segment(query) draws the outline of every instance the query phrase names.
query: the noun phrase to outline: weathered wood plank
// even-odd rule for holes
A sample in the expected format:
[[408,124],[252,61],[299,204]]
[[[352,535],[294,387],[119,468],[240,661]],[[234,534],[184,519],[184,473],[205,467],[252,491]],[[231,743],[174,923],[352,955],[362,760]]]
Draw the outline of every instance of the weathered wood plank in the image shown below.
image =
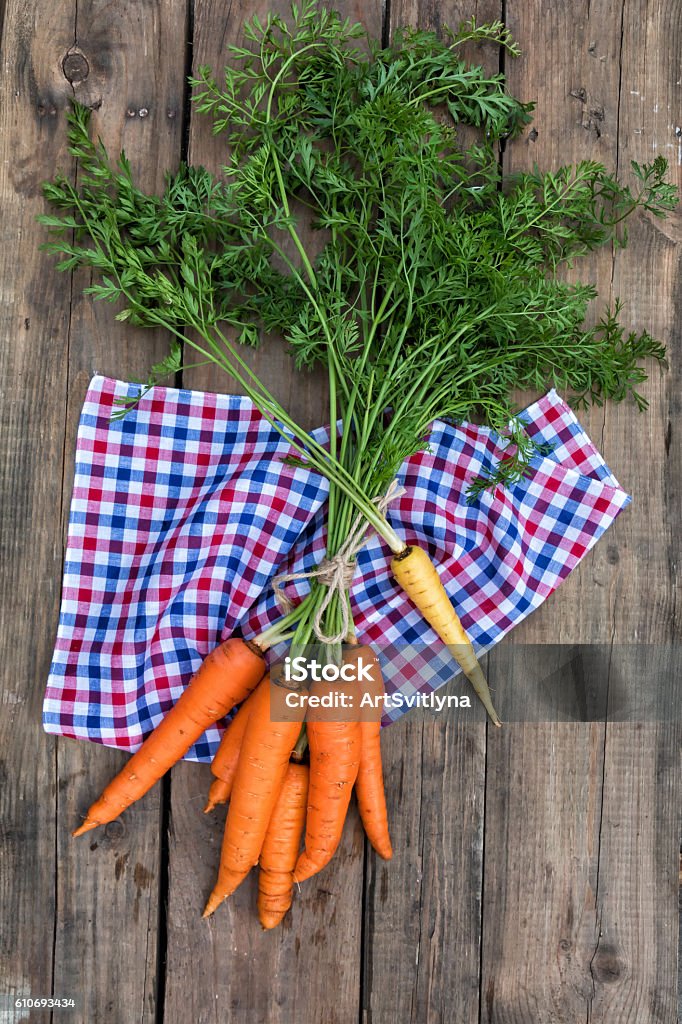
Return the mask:
[[[590,962],[594,949],[594,903],[601,810],[601,763],[603,755],[603,724],[589,724],[510,725],[490,740],[487,789],[483,938],[482,1022],[566,1022],[584,1019],[591,990]],[[522,688],[523,675],[513,681]]]
[[483,798],[485,783],[485,726],[451,719],[449,715],[428,715],[414,711],[384,732],[382,745],[394,856],[388,865],[369,852],[365,891],[366,912],[364,933],[363,1020],[376,1024],[456,1021],[471,1024],[479,1020],[480,933],[483,844]]
[[[170,871],[166,1004],[166,1020],[226,1021],[283,1024],[296,1020],[346,1023],[357,1018],[360,995],[360,951],[362,916],[363,843],[356,811],[350,814],[340,849],[327,869],[302,887],[283,926],[270,933],[262,933],[255,912],[256,879],[251,877],[208,923],[200,919],[201,904],[214,884],[221,844],[223,814],[200,817],[209,778],[208,769],[183,764],[173,771],[171,792]],[[249,353],[250,363],[276,395],[304,427],[317,425],[327,419],[325,375],[295,376],[284,347],[272,341],[261,352]],[[288,3],[250,2],[228,9],[212,0],[200,0],[195,7],[194,67],[206,62],[219,69],[225,64],[224,45],[240,39],[242,22],[255,13],[265,19],[269,10],[287,10]],[[222,141],[211,136],[206,119],[193,116],[190,127],[190,159],[217,170],[225,159]],[[185,373],[184,385],[230,393],[232,383],[218,372],[204,368]],[[343,3],[333,5],[364,21],[376,33],[381,31],[380,4]],[[189,995],[188,977],[194,979]]]
[[[506,689],[518,694],[518,703],[509,716],[518,718],[489,736],[488,747],[485,827],[485,871],[483,895],[482,1021],[519,1024],[528,1020],[558,1024],[584,1019],[592,987],[590,965],[595,943],[595,904],[601,819],[604,723],[596,721],[589,724],[548,721],[523,724],[523,703],[528,699],[525,690],[529,649],[520,657],[491,656],[491,684],[503,671]],[[536,659],[544,657],[541,646]]]
[[[58,276],[52,260],[37,250],[46,233],[32,219],[42,207],[38,185],[58,167],[73,169],[65,151],[65,110],[72,95],[97,109],[92,122],[113,155],[124,145],[141,180],[150,187],[161,184],[161,170],[179,160],[182,114],[185,14],[183,5],[151,4],[58,4],[47,19],[36,5],[9,6],[5,53],[14,72],[4,80],[7,109],[15,123],[4,138],[26,150],[26,157],[13,155],[14,191],[8,190],[3,208],[17,213],[6,222],[9,240],[2,253],[13,261],[2,274],[5,287],[16,286],[17,302],[7,331],[19,336],[14,352],[20,353],[24,406],[16,408],[16,438],[24,446],[10,471],[21,475],[30,506],[25,511],[8,497],[5,507],[15,507],[17,520],[6,525],[21,530],[12,556],[23,572],[13,581],[16,616],[9,659],[10,697],[27,687],[26,651],[39,650],[39,662],[30,661],[30,724],[10,719],[9,752],[21,793],[9,789],[11,820],[19,813],[31,824],[13,833],[23,839],[19,864],[2,871],[3,882],[13,888],[2,908],[20,928],[18,937],[3,929],[17,963],[15,984],[41,996],[53,991],[76,998],[79,1021],[154,1020],[160,843],[160,793],[156,791],[102,833],[76,844],[68,834],[94,796],[121,765],[123,756],[98,746],[40,737],[40,705],[57,615],[63,539],[70,498],[77,417],[92,371],[133,378],[143,375],[167,343],[161,336],[128,330],[113,322],[111,308],[96,307],[80,293],[88,278]],[[22,259],[17,270],[11,238],[22,237]],[[33,836],[33,817],[47,819]],[[22,791],[38,783],[35,796]],[[15,749],[20,736],[26,757]],[[14,665],[15,651],[25,660]]]
[[[67,383],[64,340],[68,333],[69,290],[37,252],[35,216],[43,206],[38,185],[64,156],[63,111],[66,85],[53,55],[65,52],[73,39],[73,16],[69,4],[55,5],[50,11],[32,4],[9,2],[5,9],[0,86],[0,204],[2,208],[0,259],[0,373],[2,381],[1,428],[3,443],[0,532],[3,570],[0,576],[0,613],[3,681],[0,696],[0,990],[9,1003],[3,1010],[3,1020],[28,1020],[28,1011],[12,1013],[14,997],[49,996],[52,989],[53,935],[56,906],[55,808],[57,780],[56,745],[44,736],[41,726],[42,695],[51,653],[58,606],[62,551],[59,513],[62,497],[63,431]],[[74,978],[64,995],[80,996]]]
[[[489,738],[485,844],[482,1020],[515,1024],[529,1019],[554,1022],[623,1020],[675,1024],[676,974],[678,819],[681,795],[679,710],[682,704],[679,652],[671,645],[647,648],[643,645],[585,646],[568,661],[557,648],[506,647],[495,657],[495,670],[501,671],[516,697],[511,715],[523,718],[528,673],[555,659],[554,686],[576,693],[575,712],[586,711],[590,723],[555,723],[551,706],[545,720],[508,724]],[[660,697],[644,706],[636,694],[644,679],[660,689]],[[587,693],[584,703],[572,684],[581,677]],[[630,714],[634,707],[639,721],[611,721]],[[565,708],[566,694],[557,692],[557,708]]]
[[[612,295],[624,299],[623,319],[633,329],[645,327],[668,344],[669,368],[665,373],[654,372],[645,390],[651,406],[640,418],[628,405],[609,405],[604,412],[604,444],[608,453],[617,452],[623,464],[614,467],[633,495],[633,505],[618,523],[619,568],[627,581],[614,617],[616,643],[655,643],[679,640],[682,633],[677,604],[682,528],[680,485],[682,481],[682,450],[677,432],[682,403],[682,330],[680,326],[682,211],[679,206],[670,219],[661,222],[647,213],[637,217],[631,227],[629,248],[613,253]],[[669,159],[669,178],[682,188],[682,158],[680,154],[679,121],[680,74],[676,66],[682,38],[682,9],[659,0],[649,3],[624,0],[619,61],[621,87],[619,96],[617,163],[619,177],[635,185],[629,161],[650,162],[659,154]]]
[[[445,27],[455,29],[464,21],[469,21],[473,16],[478,24],[499,20],[502,15],[502,5],[496,0],[475,0],[469,3],[464,0],[393,0],[390,6],[390,23],[389,28],[392,35],[399,28],[405,26],[413,26],[421,29],[439,32]],[[480,63],[496,72],[498,63],[498,53],[490,51],[486,52],[479,47],[469,50],[470,58],[477,51]]]
[[[608,721],[606,725],[602,814],[597,883],[595,898],[597,921],[593,958],[590,969],[594,984],[587,1020],[591,1024],[607,1024],[614,1019],[630,1024],[677,1024],[677,959],[678,917],[679,816],[682,805],[682,678],[678,645],[614,645],[609,674],[634,692],[643,686],[654,691],[655,703],[633,721]],[[615,709],[610,699],[608,719],[613,719]]]
[[[555,167],[583,159],[598,160],[628,180],[629,159],[650,160],[659,152],[676,160],[672,105],[676,94],[674,60],[643,61],[645,51],[670,52],[680,27],[664,4],[654,4],[646,17],[636,5],[625,5],[626,16],[639,26],[649,25],[649,39],[631,43],[627,54],[621,51],[622,5],[609,2],[587,3],[577,1],[568,5],[508,4],[507,22],[524,50],[520,59],[506,62],[512,92],[536,103],[533,127],[521,139],[507,146],[504,161],[507,173],[533,166]],[[623,638],[665,639],[674,610],[671,545],[679,534],[679,506],[667,491],[680,469],[661,473],[661,458],[676,460],[677,448],[666,434],[679,406],[679,358],[673,358],[671,372],[661,375],[654,366],[644,392],[651,400],[651,409],[639,416],[630,402],[580,412],[581,421],[620,481],[634,496],[633,504],[616,522],[608,535],[530,621],[526,635],[537,642],[609,641],[616,618]],[[578,264],[572,275],[596,285],[600,294],[595,315],[619,295],[624,299],[623,322],[647,329],[676,347],[674,308],[678,280],[674,238],[679,238],[680,212],[661,224],[649,215],[638,216],[629,226],[630,248],[613,253],[607,249]],[[642,104],[641,69],[647,66],[656,100]],[[660,522],[662,534],[651,532],[651,522]],[[680,169],[673,163],[670,174],[679,181]],[[628,601],[630,586],[639,600]]]
[[[506,72],[511,91],[525,101],[535,101],[534,122],[521,138],[507,145],[503,160],[506,174],[532,168],[536,162],[541,169],[556,168],[585,159],[595,160],[615,171],[617,160],[620,25],[620,4],[605,0],[554,5],[541,2],[512,3],[506,6],[506,21],[522,50],[522,57],[506,61]],[[519,639],[531,642],[566,643],[610,640],[615,604],[619,602],[627,568],[621,564],[618,550],[621,525],[634,512],[630,508],[582,563],[524,626]],[[579,412],[582,425],[599,446],[617,477],[627,488],[630,463],[627,452],[609,444],[604,432],[604,409],[593,408]],[[612,253],[608,248],[578,263],[571,276],[596,286],[601,296],[596,306],[599,311],[611,300]],[[630,407],[626,413],[633,433],[639,424]]]
[[[655,649],[618,647],[618,642],[671,641],[675,634],[674,574],[679,512],[669,502],[679,485],[679,461],[669,459],[665,435],[678,385],[678,340],[672,330],[675,223],[656,230],[644,216],[631,229],[631,250],[590,260],[590,276],[606,301],[620,292],[626,298],[625,321],[650,328],[673,345],[673,373],[646,385],[652,408],[640,419],[630,404],[581,414],[582,421],[635,501],[581,567],[516,634],[516,643],[615,643],[602,676],[585,668],[583,685],[591,695],[591,715],[577,688],[559,698],[562,710],[588,719],[607,702],[607,724],[513,725],[489,742],[484,899],[482,1022],[635,1020],[668,1024],[675,1020],[674,886],[679,798],[679,732],[666,722],[678,697],[665,685],[667,669],[651,656]],[[506,150],[507,170],[531,165],[553,166],[591,157],[625,173],[624,149],[641,161],[655,156],[651,137],[635,152],[633,144],[642,134],[640,88],[627,77],[641,72],[659,87],[646,121],[665,111],[672,92],[672,71],[661,57],[649,71],[639,33],[644,33],[648,52],[666,53],[674,43],[677,19],[661,4],[507,4],[508,21],[525,54],[509,71],[513,91],[538,102],[534,131]],[[524,692],[524,657],[506,648],[491,656],[493,680],[517,718],[515,694]],[[637,706],[644,724],[608,721]],[[655,699],[643,706],[637,695],[644,678]],[[640,106],[628,114],[636,94]]]

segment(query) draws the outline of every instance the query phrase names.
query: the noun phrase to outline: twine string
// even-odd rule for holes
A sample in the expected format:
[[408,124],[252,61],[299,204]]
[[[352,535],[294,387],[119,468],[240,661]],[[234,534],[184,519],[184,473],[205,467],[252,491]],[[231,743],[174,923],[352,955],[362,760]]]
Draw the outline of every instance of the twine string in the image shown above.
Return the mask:
[[[361,513],[358,513],[343,544],[331,559],[324,559],[311,570],[292,573],[281,573],[274,577],[272,583],[278,605],[285,615],[295,607],[283,591],[287,583],[303,579],[316,580],[327,589],[313,621],[313,631],[317,640],[321,643],[330,645],[342,642],[348,637],[351,621],[347,595],[351,587],[355,571],[356,557],[374,531]],[[335,595],[340,596],[341,622],[338,632],[330,635],[323,632],[322,621],[325,613]],[[383,494],[371,500],[382,514],[391,502],[406,492],[395,478]]]

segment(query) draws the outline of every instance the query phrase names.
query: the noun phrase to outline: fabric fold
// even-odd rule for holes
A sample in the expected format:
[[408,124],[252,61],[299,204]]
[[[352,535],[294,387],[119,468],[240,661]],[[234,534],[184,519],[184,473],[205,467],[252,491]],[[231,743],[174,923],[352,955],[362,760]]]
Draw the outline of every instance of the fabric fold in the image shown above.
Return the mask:
[[[160,387],[149,393],[125,419],[111,423],[116,400],[133,395],[137,386],[96,376],[91,382],[80,420],[58,635],[44,703],[44,727],[49,732],[134,750],[179,694],[207,651],[236,630],[254,636],[280,616],[269,581],[276,572],[302,572],[324,556],[326,481],[318,475],[283,461],[292,451],[287,441],[265,421],[248,399]],[[469,423],[456,426],[438,421],[432,425],[428,448],[405,462],[398,477],[406,492],[389,507],[388,518],[400,535],[427,548],[477,650],[484,653],[541,604],[572,571],[630,500],[567,405],[553,390],[528,407],[523,414],[529,434],[549,445],[551,453],[536,457],[527,475],[515,485],[484,492],[469,505],[465,495],[472,478],[494,467],[506,445],[493,431]],[[453,679],[458,666],[391,577],[389,551],[374,535],[359,554],[351,595],[357,634],[379,650],[390,693],[429,693]],[[216,725],[189,751],[188,759],[209,761],[222,733]],[[286,590],[295,601],[306,593],[307,583],[296,581]],[[386,724],[405,712],[404,706],[387,711]]]

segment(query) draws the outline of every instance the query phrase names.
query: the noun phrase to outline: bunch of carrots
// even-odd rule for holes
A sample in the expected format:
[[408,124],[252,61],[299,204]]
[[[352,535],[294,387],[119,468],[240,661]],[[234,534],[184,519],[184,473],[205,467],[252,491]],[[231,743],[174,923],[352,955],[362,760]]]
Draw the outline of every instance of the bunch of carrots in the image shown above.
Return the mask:
[[[281,684],[277,665],[268,673],[261,646],[233,637],[217,647],[207,656],[178,701],[89,809],[85,821],[72,835],[78,836],[119,816],[185,754],[207,727],[241,704],[228,726],[210,767],[214,777],[205,812],[229,800],[218,878],[202,915],[207,918],[239,886],[254,865],[259,864],[258,915],[264,930],[279,924],[291,905],[295,884],[310,878],[330,862],[339,843],[354,786],[361,818],[370,843],[381,857],[391,859],[392,849],[389,835],[380,748],[380,721],[310,721],[303,725],[303,713],[281,722],[272,710],[272,687]],[[379,665],[369,648],[355,645],[346,650],[344,661],[350,664],[364,658],[372,676],[370,689],[376,696],[384,692]],[[303,763],[301,736],[306,735],[310,764]]]
[[[40,218],[53,234],[47,249],[60,256],[59,270],[87,267],[94,282],[86,291],[97,300],[125,303],[116,318],[136,327],[166,328],[172,341],[167,359],[153,367],[148,386],[182,369],[183,351],[219,367],[291,446],[291,459],[328,480],[326,561],[345,578],[368,529],[385,542],[395,580],[456,658],[496,726],[500,724],[477,657],[427,553],[398,536],[384,513],[388,491],[404,459],[424,448],[429,424],[438,419],[464,420],[475,414],[509,440],[509,450],[481,487],[518,481],[540,450],[512,413],[512,393],[550,385],[595,402],[633,395],[641,409],[647,404],[635,387],[646,378],[641,362],[664,357],[664,347],[646,333],[625,332],[615,309],[594,328],[583,325],[593,288],[566,284],[558,270],[578,256],[618,239],[618,225],[638,209],[664,217],[678,199],[665,179],[666,161],[631,166],[638,188],[623,187],[597,163],[502,182],[498,147],[529,123],[531,106],[510,96],[501,75],[491,75],[457,56],[464,42],[492,42],[512,54],[518,51],[503,24],[466,24],[443,40],[431,33],[406,30],[388,48],[313,0],[293,4],[289,21],[276,14],[244,24],[245,47],[231,47],[223,85],[208,68],[200,69],[194,101],[225,137],[231,154],[222,179],[189,165],[168,176],[163,194],[151,197],[136,186],[125,153],[113,164],[102,144],[89,138],[90,111],[76,103],[69,115],[69,151],[79,164],[78,182],[60,174],[43,189],[55,212]],[[354,786],[366,834],[380,856],[391,857],[377,722],[296,720],[283,722],[271,710],[279,671],[266,672],[265,652],[289,640],[293,655],[319,642],[333,663],[360,658],[373,664],[373,686],[383,688],[378,665],[366,648],[356,646],[347,586],[331,591],[314,572],[309,591],[296,607],[257,638],[227,640],[209,654],[176,704],[90,809],[77,835],[117,817],[184,755],[207,727],[237,708],[215,757],[207,810],[229,799],[219,875],[204,912],[208,916],[260,864],[259,916],[265,928],[277,925],[291,903],[293,886],[318,872],[335,853]],[[324,446],[284,409],[241,355],[240,347],[277,332],[284,336],[299,366],[325,365],[329,383],[329,422],[343,424]],[[308,247],[298,225],[301,205],[325,243]],[[479,137],[465,152],[457,148],[460,124]]]

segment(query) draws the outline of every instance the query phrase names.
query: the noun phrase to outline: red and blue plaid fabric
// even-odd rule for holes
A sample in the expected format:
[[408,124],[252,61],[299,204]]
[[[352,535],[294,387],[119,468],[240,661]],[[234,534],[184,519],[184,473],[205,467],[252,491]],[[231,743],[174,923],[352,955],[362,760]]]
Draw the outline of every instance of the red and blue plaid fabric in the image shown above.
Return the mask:
[[[211,647],[235,631],[253,637],[279,616],[270,581],[276,573],[308,570],[324,556],[326,480],[283,461],[291,447],[245,398],[157,387],[126,418],[111,422],[117,400],[136,394],[137,386],[97,376],[91,382],[80,419],[58,635],[44,703],[45,731],[134,750],[169,708]],[[391,504],[387,518],[406,541],[426,547],[477,651],[485,652],[543,602],[584,556],[629,500],[567,405],[552,390],[523,413],[529,433],[552,446],[551,454],[536,457],[528,475],[516,485],[482,493],[474,503],[466,504],[468,482],[495,465],[504,447],[495,433],[480,426],[433,423],[428,449],[405,462],[398,477],[406,492]],[[451,680],[458,670],[449,654],[391,577],[388,548],[374,535],[360,553],[351,596],[357,635],[379,649],[389,692],[399,690],[404,697],[433,691]],[[216,725],[189,751],[188,759],[209,761],[222,733]],[[307,583],[298,580],[286,589],[294,600],[306,593]],[[405,707],[387,711],[386,723],[404,713]]]

